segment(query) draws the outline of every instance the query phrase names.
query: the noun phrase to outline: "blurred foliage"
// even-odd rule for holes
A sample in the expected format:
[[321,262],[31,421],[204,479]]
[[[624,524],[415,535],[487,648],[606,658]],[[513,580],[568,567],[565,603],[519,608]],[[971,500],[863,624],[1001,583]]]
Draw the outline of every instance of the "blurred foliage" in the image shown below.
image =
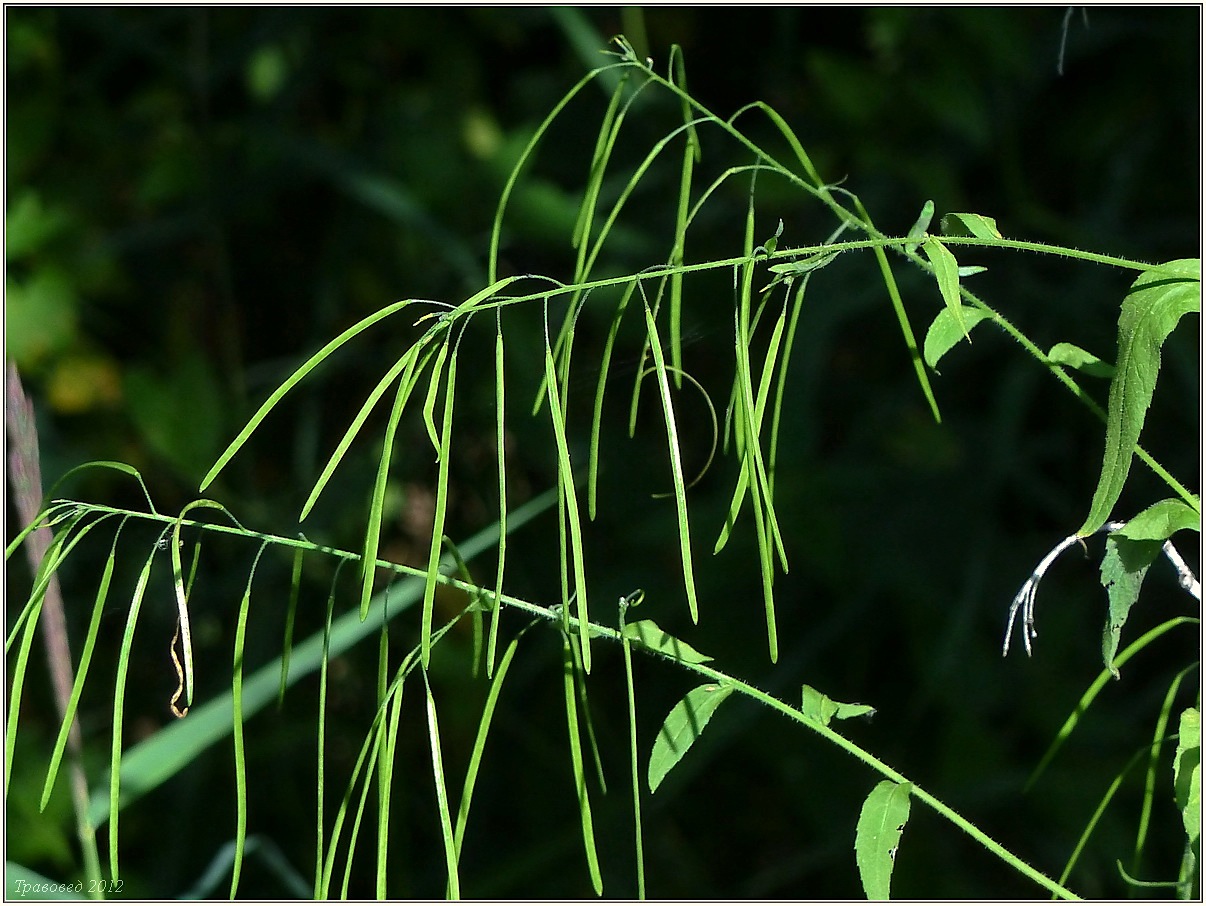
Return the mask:
[[[1194,255],[1199,243],[1199,8],[1093,8],[1086,21],[1056,8],[789,8],[527,9],[7,8],[6,348],[38,405],[46,482],[86,459],[120,459],[141,469],[162,512],[186,503],[209,464],[271,390],[327,338],[398,297],[458,300],[484,286],[489,229],[503,182],[533,130],[618,31],[642,36],[659,67],[682,44],[691,93],[721,116],[761,98],[793,124],[823,176],[858,191],[881,230],[904,234],[923,203],[995,216],[1005,234],[1154,261]],[[1046,871],[1056,875],[1110,779],[1149,737],[1171,671],[1194,658],[1198,640],[1174,633],[1122,672],[1033,794],[1020,795],[1026,775],[1096,672],[1104,598],[1092,561],[1062,565],[1045,581],[1041,640],[1033,659],[998,656],[1006,606],[1041,555],[1084,518],[1100,462],[1102,425],[1013,346],[986,330],[945,360],[935,384],[945,421],[930,420],[870,259],[835,264],[814,282],[791,369],[777,492],[793,572],[779,580],[781,663],[767,664],[752,540],[741,533],[721,557],[701,562],[701,625],[683,624],[672,508],[651,506],[646,494],[669,487],[666,471],[622,469],[624,462],[661,462],[655,406],[644,409],[645,437],[605,436],[603,511],[591,531],[590,573],[600,604],[644,586],[651,617],[767,690],[795,699],[802,683],[879,711],[858,740]],[[649,894],[660,897],[851,897],[859,894],[852,844],[859,803],[877,777],[774,717],[734,702],[645,806]],[[465,844],[463,891],[474,898],[588,896],[559,700],[559,641],[531,634],[504,693]],[[308,382],[209,492],[251,527],[289,534],[310,485],[363,397],[406,342],[400,327],[371,334]],[[230,750],[221,746],[122,817],[127,892],[169,897],[190,888],[234,831]],[[974,286],[1044,348],[1067,340],[1110,360],[1118,307],[1131,275],[1051,260],[994,254]],[[514,200],[501,255],[508,272],[571,275],[570,235],[606,92],[589,88],[553,132]],[[306,876],[313,855],[314,683],[249,726],[251,825]],[[1036,890],[943,823],[916,813],[902,842],[893,886],[899,896],[1030,897]],[[466,337],[458,433],[449,534],[460,538],[494,518],[491,331]],[[1143,444],[1184,482],[1198,472],[1198,349],[1187,331],[1172,338]],[[226,684],[234,612],[254,550],[213,542],[194,608],[202,696]],[[425,558],[435,466],[420,422],[399,446],[382,555],[413,563]],[[397,789],[391,874],[396,896],[439,897],[444,885],[430,781]],[[677,169],[651,169],[598,271],[629,272],[666,259]],[[369,646],[336,660],[327,771],[332,796],[352,765],[373,704],[375,658]],[[128,708],[130,743],[169,719],[171,591],[159,574]],[[467,637],[433,661],[446,757],[458,784],[486,689],[466,671]],[[65,879],[66,807],[27,824],[41,776],[24,760],[9,799],[9,854]],[[1084,896],[1124,895],[1113,860],[1131,858],[1142,788],[1137,779],[1124,788],[1069,883]],[[725,279],[689,285],[687,366],[708,388],[721,387],[731,352]],[[380,445],[360,442],[305,529],[309,537],[355,547]],[[592,677],[594,714],[613,784],[627,766],[620,653],[602,650]],[[595,806],[607,895],[634,895],[628,802],[614,791]],[[808,198],[770,179],[758,184],[760,225],[787,224],[781,245],[819,241],[831,228]],[[279,650],[289,563],[280,556],[259,577],[247,661],[258,665]],[[549,486],[553,473],[547,422],[513,419],[514,502]],[[553,595],[555,524],[513,545],[507,580],[516,595]],[[688,260],[739,253],[744,187],[734,187],[696,223]],[[645,743],[690,682],[662,663],[637,663],[638,706]],[[619,158],[633,165],[673,122],[675,104],[644,99],[630,116]],[[1180,816],[1159,792],[1143,877],[1173,876]],[[1127,631],[1135,634],[1187,607],[1174,582],[1157,567]],[[540,319],[520,313],[506,327],[515,379],[536,389]],[[731,466],[716,466],[692,493],[692,523],[718,529],[731,489]],[[64,573],[75,639],[81,636],[106,543]],[[588,308],[580,326],[582,386],[571,405],[585,413],[609,313]],[[319,627],[331,568],[308,562],[297,636]],[[84,697],[84,733],[101,766],[108,746],[106,680]],[[107,476],[78,478],[64,492],[134,507],[138,489]],[[902,274],[906,305],[922,327],[941,304],[931,284]],[[421,774],[428,755],[418,706],[398,755]],[[280,879],[249,866],[240,892],[258,897],[286,896]],[[53,736],[47,691],[24,712],[30,735]],[[1122,516],[1144,507],[1160,487],[1137,469]],[[685,395],[683,430],[706,450],[708,427]],[[703,165],[718,172],[733,161],[705,137]],[[101,637],[116,645],[124,604],[112,603]],[[27,582],[13,558],[9,600],[21,602]],[[770,129],[747,115],[741,124],[775,147]]]

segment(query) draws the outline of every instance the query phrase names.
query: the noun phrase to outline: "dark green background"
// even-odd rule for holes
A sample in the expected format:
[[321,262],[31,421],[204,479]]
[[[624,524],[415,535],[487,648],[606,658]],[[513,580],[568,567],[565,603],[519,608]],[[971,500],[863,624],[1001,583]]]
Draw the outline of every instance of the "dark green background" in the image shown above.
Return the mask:
[[[165,513],[189,501],[208,466],[271,390],[327,338],[399,297],[459,300],[484,287],[490,223],[508,171],[535,126],[632,20],[613,9],[9,9],[5,11],[8,76],[6,346],[38,408],[45,481],[88,459],[117,459],[138,466]],[[768,664],[752,527],[746,521],[721,557],[708,556],[736,475],[731,458],[716,464],[691,495],[702,606],[698,628],[685,617],[672,506],[647,494],[669,488],[658,407],[649,396],[636,440],[623,432],[628,382],[616,381],[606,419],[600,519],[589,529],[592,614],[611,623],[608,601],[643,586],[646,612],[732,672],[793,701],[802,682],[879,712],[845,732],[1044,871],[1057,875],[1111,779],[1147,741],[1172,674],[1196,658],[1197,635],[1180,629],[1137,658],[1105,692],[1035,791],[1022,795],[1024,780],[1097,671],[1105,598],[1094,561],[1070,552],[1043,584],[1036,657],[999,657],[1005,609],[1041,555],[1083,521],[1101,463],[1103,426],[1011,341],[983,326],[933,380],[945,420],[931,420],[871,256],[846,256],[814,279],[794,352],[781,441],[778,505],[792,572],[778,579],[780,663]],[[1066,9],[652,9],[645,12],[649,54],[663,71],[672,42],[684,47],[690,91],[721,117],[763,99],[792,124],[823,176],[859,193],[882,231],[904,234],[922,205],[994,215],[1006,235],[1158,262],[1200,253],[1200,9],[1105,8],[1069,18],[1062,76],[1058,71]],[[859,804],[879,777],[801,728],[734,699],[645,808],[648,892],[655,897],[859,897],[852,849]],[[556,634],[529,632],[500,705],[465,844],[461,893],[473,897],[588,897],[566,744]],[[209,491],[250,527],[290,535],[307,491],[364,396],[414,335],[389,321],[304,384]],[[126,892],[159,898],[184,893],[234,833],[233,775],[228,741],[122,815]],[[1044,348],[1069,340],[1110,359],[1127,272],[1022,254],[991,254],[971,286]],[[590,85],[560,121],[514,199],[501,256],[504,273],[572,274],[571,231],[606,93]],[[305,877],[313,871],[315,681],[249,724],[250,832],[270,837]],[[906,897],[1031,897],[1041,892],[917,803],[898,856],[893,892]],[[44,681],[29,689],[9,806],[8,856],[61,880],[79,872],[65,794],[36,818],[42,767],[56,728]],[[465,335],[448,533],[462,539],[494,518],[491,325]],[[445,881],[419,693],[411,689],[396,790],[390,895],[439,897]],[[635,896],[620,652],[598,645],[590,690],[610,791],[593,799],[607,896]],[[1197,319],[1170,339],[1143,444],[1193,491],[1200,466]],[[534,308],[507,323],[514,502],[551,486],[556,465],[546,417],[525,417],[540,365],[540,318]],[[202,700],[227,684],[234,616],[255,547],[211,541],[193,605]],[[618,275],[663,262],[670,250],[679,146],[636,193],[597,270]],[[172,597],[161,569],[139,637],[127,707],[130,743],[170,720]],[[688,282],[686,365],[722,406],[732,368],[730,288],[724,274]],[[368,644],[333,665],[327,801],[339,795],[373,711],[375,646]],[[437,474],[421,420],[402,431],[383,540],[385,556],[412,561],[427,554],[419,512]],[[310,538],[355,549],[380,448],[380,412],[304,529]],[[1125,896],[1114,859],[1130,863],[1143,783],[1130,776],[1068,882],[1083,896]],[[451,788],[458,792],[486,685],[468,675],[466,637],[435,662]],[[512,594],[550,603],[557,597],[556,524],[550,516],[514,540],[507,578]],[[760,239],[785,222],[781,245],[820,242],[834,225],[810,198],[769,177],[758,185]],[[257,574],[246,663],[254,669],[279,650],[289,563],[270,553]],[[731,183],[698,219],[686,256],[694,262],[740,254],[746,184]],[[600,346],[613,302],[600,297],[580,321],[571,443],[581,459]],[[651,144],[676,125],[677,105],[651,95],[629,115],[611,197]],[[1162,764],[1143,878],[1175,875],[1182,831],[1170,798],[1169,755]],[[636,665],[643,745],[692,680],[665,663]],[[101,656],[81,714],[97,783],[106,773],[112,666]],[[1188,607],[1164,562],[1155,566],[1122,643]],[[109,541],[96,541],[63,574],[77,645]],[[101,646],[115,647],[146,540],[126,540]],[[298,636],[319,627],[332,565],[309,559]],[[920,336],[941,304],[932,283],[902,271],[904,300]],[[102,475],[78,480],[66,492],[109,504],[138,505],[130,483]],[[699,186],[749,155],[706,130]],[[679,416],[699,463],[709,441],[706,409],[685,391]],[[1122,518],[1166,494],[1140,465],[1118,508]],[[240,893],[286,897],[281,881],[252,859]],[[19,604],[29,585],[23,560],[14,557],[7,590]],[[416,625],[404,621],[392,636],[395,664],[414,642]],[[367,846],[350,893],[373,893]],[[779,150],[766,122],[747,114],[740,124]],[[1103,403],[1104,383],[1081,381]]]

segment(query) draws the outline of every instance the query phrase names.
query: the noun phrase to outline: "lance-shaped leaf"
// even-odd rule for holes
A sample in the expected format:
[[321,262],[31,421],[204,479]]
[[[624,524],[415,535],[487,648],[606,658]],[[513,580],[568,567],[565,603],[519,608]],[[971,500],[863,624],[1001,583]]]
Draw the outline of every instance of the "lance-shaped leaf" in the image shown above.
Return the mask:
[[623,629],[622,636],[635,641],[647,648],[656,651],[681,662],[698,664],[713,660],[710,656],[703,655],[684,642],[666,632],[657,625],[655,621],[648,619],[626,624]]
[[700,736],[718,707],[733,692],[732,687],[715,684],[705,684],[692,690],[671,710],[655,740],[649,762],[648,779],[651,793],[655,791],[664,778]]
[[968,329],[963,320],[963,307],[959,294],[959,265],[954,255],[937,238],[930,236],[922,244],[922,249],[932,266],[946,308],[952,315],[962,331],[964,336],[968,338]]
[[937,372],[937,362],[962,339],[966,338],[974,326],[989,316],[989,312],[968,306],[961,306],[958,314],[944,307],[937,315],[927,331],[923,353],[926,364]]
[[1088,517],[1078,532],[1082,536],[1092,535],[1107,521],[1121,493],[1154,391],[1161,361],[1161,345],[1185,313],[1201,311],[1200,259],[1183,259],[1156,266],[1142,273],[1135,281],[1123,302],[1118,324],[1118,351],[1115,374],[1110,384],[1105,450],[1101,472]]
[[823,693],[806,684],[802,688],[802,711],[806,717],[816,720],[826,727],[832,719],[843,719],[864,715],[869,716],[875,713],[875,708],[863,704],[836,702]]
[[1116,371],[1113,365],[1071,343],[1062,342],[1054,345],[1046,356],[1050,362],[1079,370],[1087,375],[1109,379],[1113,377]]
[[1179,499],[1170,498],[1152,505],[1130,520],[1113,536],[1126,538],[1135,541],[1164,541],[1180,530],[1189,529],[1201,531],[1201,514]]
[[908,232],[907,237],[910,241],[905,247],[910,252],[915,252],[926,234],[932,220],[935,208],[932,200],[927,200],[914,224]]
[[870,900],[885,900],[889,898],[891,877],[900,837],[909,816],[910,804],[909,795],[912,785],[908,783],[898,784],[889,780],[883,780],[873,789],[864,802],[857,825],[855,847],[857,865],[866,896]]
[[1004,238],[997,227],[995,219],[984,215],[965,213],[948,213],[941,218],[941,230],[944,235],[958,237],[972,237],[988,240]]

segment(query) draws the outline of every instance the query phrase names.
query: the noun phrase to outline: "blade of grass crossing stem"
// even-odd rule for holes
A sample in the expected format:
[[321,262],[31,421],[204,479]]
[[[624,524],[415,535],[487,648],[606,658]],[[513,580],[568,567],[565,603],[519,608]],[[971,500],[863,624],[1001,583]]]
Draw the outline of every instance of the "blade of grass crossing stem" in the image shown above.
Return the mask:
[[596,894],[602,896],[603,888],[596,850],[589,797],[584,774],[579,732],[574,677],[574,661],[569,635],[563,635],[563,674],[565,705],[572,767],[581,820],[583,841],[589,873]]
[[251,588],[258,563],[268,543],[266,539],[261,545],[253,562],[240,606],[235,635],[232,688],[233,726],[232,738],[234,753],[236,784],[237,823],[230,893],[230,900],[235,898],[240,877],[246,842],[247,818],[247,785],[242,702],[244,659],[247,620],[250,607]]
[[280,682],[277,702],[278,710],[282,707],[288,683],[289,665],[292,652],[293,633],[300,586],[300,582],[304,552],[302,548],[297,548],[294,553],[291,576],[289,600],[287,610],[282,649]]
[[457,862],[457,850],[452,825],[444,774],[436,706],[426,671],[424,669],[423,673],[426,692],[426,706],[433,774],[448,877],[447,893],[450,899],[460,899],[459,876]]
[[[684,260],[686,232],[688,221],[694,166],[701,156],[701,149],[698,136],[692,122],[692,111],[689,103],[683,98],[682,113],[684,123],[688,124],[681,167],[675,226],[674,243],[670,259],[671,266],[681,266]],[[671,275],[669,303],[671,363],[675,369],[676,387],[681,388],[682,350],[681,317],[683,273],[676,269]],[[672,76],[674,80],[685,93],[686,89],[685,63],[681,50],[676,48],[678,52],[673,54]]]
[[669,455],[672,471],[684,583],[689,609],[693,622],[698,623],[698,604],[693,572],[693,564],[681,453],[665,363],[655,321],[647,304],[644,309],[647,333],[652,351],[663,408]]
[[[448,358],[448,368],[442,425],[438,448],[439,465],[431,543],[423,602],[421,631],[423,668],[427,668],[430,662],[431,630],[436,581],[439,571],[444,525],[447,508],[450,450],[457,369],[458,342]],[[433,387],[436,378],[433,374]]]
[[631,643],[625,632],[625,613],[628,607],[638,602],[622,598],[620,602],[619,615],[619,625],[624,664],[628,709],[633,811],[634,817],[634,833],[638,899],[645,900],[645,885],[640,790],[639,754],[636,721],[635,688],[633,674]]
[[110,553],[103,568],[92,613],[71,692],[48,767],[39,808],[44,811],[51,795],[78,706],[79,700],[87,677],[99,630],[101,618],[108,595],[114,566],[118,539],[129,517],[124,517],[114,536]]
[[[929,404],[936,422],[941,424],[941,415],[926,372],[923,357],[918,347],[889,262],[882,246],[875,246],[874,252],[900,328],[917,376],[918,382]],[[862,217],[866,227],[874,231],[874,226],[868,213],[858,197],[852,196],[856,207]]]
[[458,865],[462,842],[468,818],[473,794],[492,720],[502,687],[517,650],[520,638],[533,626],[542,621],[535,619],[515,636],[505,651],[492,679],[467,769],[458,810],[454,839],[454,844]]
[[394,774],[393,768],[395,761],[403,688],[400,684],[393,696],[388,719],[385,756],[382,760],[380,768],[380,809],[378,819],[378,833],[376,887],[376,895],[379,901],[386,899],[390,804]]
[[380,540],[380,533],[389,466],[398,425],[413,385],[410,380],[411,372],[410,365],[399,383],[394,404],[384,436],[382,453],[379,462],[365,534],[364,556],[362,562],[360,608],[361,620],[366,618],[376,572],[376,563]]
[[[558,455],[558,471],[568,523],[579,623],[580,637],[585,671],[590,673],[589,621],[587,603],[581,530],[574,479],[565,432],[565,425],[558,394],[552,351],[548,344],[548,337],[546,328],[545,363],[546,387],[550,405],[550,412]],[[566,609],[564,617],[568,628],[569,600],[563,597],[562,606]],[[570,553],[563,542],[561,554],[564,565],[567,561],[567,557]]]
[[340,346],[377,322],[395,313],[415,301],[407,299],[394,303],[361,320],[328,343],[309,359],[275,390],[221,455],[201,482],[198,492],[203,492],[244,444],[268,414],[289,391]]
[[[304,521],[307,517],[349,448],[380,398],[388,387],[404,370],[408,378],[403,379],[405,384],[413,374],[421,371],[435,350],[430,344],[424,345],[422,340],[412,346],[390,369],[381,379],[362,405],[327,462],[299,514],[298,521]],[[416,358],[421,359],[416,369]]]
[[124,716],[124,694],[135,628],[152,568],[155,553],[154,548],[146,561],[136,583],[132,597],[118,658],[114,689],[114,701],[111,742],[109,839],[109,865],[111,878],[121,878],[118,862],[118,817],[120,797],[120,773]]

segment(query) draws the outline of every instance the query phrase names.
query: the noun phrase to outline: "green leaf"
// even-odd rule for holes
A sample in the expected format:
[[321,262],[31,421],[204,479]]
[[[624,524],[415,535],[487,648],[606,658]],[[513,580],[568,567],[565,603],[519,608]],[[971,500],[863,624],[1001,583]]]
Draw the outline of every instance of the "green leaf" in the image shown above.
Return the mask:
[[1170,498],[1152,505],[1133,518],[1113,536],[1126,538],[1135,541],[1164,541],[1178,531],[1185,529],[1201,530],[1201,514],[1180,500]]
[[955,237],[972,237],[988,240],[1004,238],[997,227],[995,219],[982,215],[966,213],[948,213],[941,218],[941,230],[944,235]]
[[1200,745],[1201,737],[1200,714],[1198,708],[1186,708],[1180,718],[1178,744],[1173,767],[1174,785],[1174,799],[1181,812],[1189,844],[1196,849],[1200,836],[1201,820],[1200,772],[1201,768]]
[[1116,370],[1114,366],[1081,348],[1071,343],[1061,342],[1052,347],[1047,356],[1048,360],[1052,363],[1074,368],[1090,376],[1110,379],[1114,377]]
[[870,900],[885,900],[889,898],[891,877],[898,844],[909,815],[911,783],[898,784],[889,780],[883,780],[873,789],[864,802],[857,825],[855,847],[857,865],[866,896]]
[[1118,324],[1117,371],[1110,384],[1105,450],[1101,472],[1088,517],[1078,532],[1082,537],[1094,533],[1107,521],[1121,493],[1154,391],[1161,361],[1160,348],[1183,314],[1201,311],[1200,259],[1182,259],[1153,267],[1138,276],[1123,302]]
[[959,298],[959,267],[955,257],[937,238],[929,236],[922,245],[922,250],[930,261],[946,308],[952,315],[966,337],[969,329],[965,325],[962,318],[964,307]]
[[931,324],[927,332],[923,353],[926,364],[937,372],[936,363],[962,339],[969,338],[968,334],[975,325],[991,315],[987,311],[967,306],[962,306],[958,315],[946,308],[942,309]]
[[932,220],[935,208],[932,200],[927,200],[914,224],[908,232],[907,237],[910,241],[905,247],[910,252],[915,252],[926,234]]
[[703,655],[684,642],[672,636],[663,630],[652,620],[642,620],[624,625],[622,636],[635,641],[652,650],[684,663],[704,663],[714,659],[709,656]]
[[837,702],[810,686],[805,684],[802,688],[802,710],[805,716],[818,721],[823,725],[827,726],[833,718],[842,719],[865,715],[869,716],[875,713],[875,708],[862,704],[852,704]]
[[797,277],[820,269],[833,262],[840,255],[839,251],[826,252],[815,254],[800,260],[781,263],[768,266],[770,271],[776,274],[780,279],[788,277]]
[[718,707],[733,692],[732,687],[716,684],[706,684],[693,689],[669,713],[654,743],[649,763],[648,780],[651,792],[655,792],[664,778],[699,737]]
[[1114,664],[1114,656],[1117,650],[1121,630],[1125,623],[1131,608],[1137,599],[1141,585],[1148,569],[1160,551],[1161,543],[1151,541],[1134,541],[1114,534],[1106,539],[1106,552],[1101,563],[1101,583],[1106,587],[1109,599],[1109,613],[1103,633],[1102,648],[1104,664],[1115,678],[1119,677],[1118,669]]

